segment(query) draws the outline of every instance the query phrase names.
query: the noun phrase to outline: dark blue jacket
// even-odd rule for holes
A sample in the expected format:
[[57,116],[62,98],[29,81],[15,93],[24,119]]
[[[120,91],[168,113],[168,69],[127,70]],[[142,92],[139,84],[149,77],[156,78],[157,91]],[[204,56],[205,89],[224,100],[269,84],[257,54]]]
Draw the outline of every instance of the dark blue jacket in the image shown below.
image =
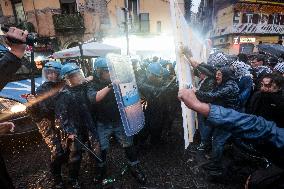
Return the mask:
[[62,91],[60,93],[58,97],[55,109],[56,114],[56,118],[60,121],[60,125],[65,133],[70,134],[82,135],[86,133],[86,131],[90,131],[95,138],[97,135],[95,125],[91,112],[91,108],[94,103],[96,103],[96,90],[88,83],[86,83],[75,87],[67,87]]
[[244,108],[248,100],[251,95],[253,88],[253,79],[249,76],[243,76],[245,77],[241,77],[238,83],[239,91],[239,96],[240,104],[241,108]]

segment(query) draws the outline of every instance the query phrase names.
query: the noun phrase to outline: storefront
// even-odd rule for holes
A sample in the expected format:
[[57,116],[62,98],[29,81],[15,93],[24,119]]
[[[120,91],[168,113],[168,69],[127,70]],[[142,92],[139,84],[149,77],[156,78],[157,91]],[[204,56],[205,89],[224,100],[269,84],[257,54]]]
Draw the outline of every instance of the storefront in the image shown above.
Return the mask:
[[232,54],[246,53],[247,54],[251,53],[256,52],[258,51],[257,46],[258,45],[262,43],[278,43],[279,40],[282,40],[282,36],[276,35],[272,36],[258,35],[260,36],[254,35],[228,35],[221,37],[215,38],[211,41],[213,41],[213,47],[219,49],[225,53]]

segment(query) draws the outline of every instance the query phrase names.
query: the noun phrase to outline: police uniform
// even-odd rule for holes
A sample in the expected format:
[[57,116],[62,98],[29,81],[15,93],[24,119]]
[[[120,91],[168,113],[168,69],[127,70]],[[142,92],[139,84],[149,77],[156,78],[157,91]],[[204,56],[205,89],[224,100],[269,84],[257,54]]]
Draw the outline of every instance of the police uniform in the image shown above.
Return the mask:
[[91,111],[90,107],[92,103],[95,103],[96,91],[90,87],[90,83],[86,83],[78,86],[72,87],[66,87],[59,95],[58,100],[56,106],[56,115],[60,123],[61,130],[62,130],[65,137],[64,144],[64,148],[65,148],[69,158],[69,179],[71,182],[78,179],[81,160],[82,158],[82,147],[80,143],[76,140],[67,139],[66,137],[69,135],[76,135],[76,138],[84,143],[88,141],[88,132],[92,133],[92,136],[96,138],[96,130],[94,121],[90,112]]
[[44,82],[41,86],[37,88],[36,93],[39,97],[49,92],[54,91],[55,94],[40,102],[29,109],[32,118],[35,122],[45,142],[48,146],[51,153],[51,162],[50,164],[51,172],[54,176],[55,182],[59,182],[62,180],[61,175],[61,165],[63,162],[64,156],[64,152],[62,148],[61,143],[60,135],[58,130],[55,126],[55,107],[56,101],[58,94],[59,89],[63,86],[60,82],[54,83],[56,82]]
[[[131,169],[130,170],[132,174],[140,183],[144,183],[146,178],[139,165],[139,162],[137,158],[137,154],[133,145],[133,137],[126,136],[122,123],[118,107],[116,100],[114,91],[113,90],[108,93],[106,97],[95,105],[95,109],[94,114],[96,121],[99,140],[101,152],[102,163],[99,163],[99,170],[97,175],[94,180],[99,183],[103,180],[106,175],[106,162],[107,150],[109,147],[109,140],[112,135],[116,136],[115,137],[123,147]],[[96,60],[95,66],[93,87],[98,91],[102,89],[107,86],[110,81],[106,81],[101,79],[102,71],[108,71],[106,59],[101,58]],[[111,85],[108,86],[111,87]]]

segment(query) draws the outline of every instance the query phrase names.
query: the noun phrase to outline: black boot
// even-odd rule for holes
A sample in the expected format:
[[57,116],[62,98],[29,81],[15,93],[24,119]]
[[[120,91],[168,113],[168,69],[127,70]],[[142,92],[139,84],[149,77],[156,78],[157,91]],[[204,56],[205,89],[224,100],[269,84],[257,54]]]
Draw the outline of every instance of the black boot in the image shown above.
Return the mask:
[[95,184],[102,184],[103,181],[106,177],[106,173],[107,169],[105,165],[101,167],[98,167],[97,170],[96,175],[94,179]]
[[98,162],[97,161],[98,165],[95,178],[94,179],[95,184],[102,184],[102,181],[106,178],[107,174],[106,176],[107,171],[106,164],[107,150],[102,150],[101,153],[100,157],[102,161],[103,162]]
[[53,158],[52,157],[50,167],[51,173],[53,177],[54,181],[54,188],[56,189],[60,189],[64,188],[64,185],[61,174],[61,166],[63,161],[62,158],[64,156],[58,156]]
[[54,184],[53,188],[58,189],[63,189],[64,187],[64,185],[61,175],[56,175],[58,176],[53,175],[54,180]]
[[138,183],[142,184],[146,184],[147,178],[142,170],[142,168],[138,165],[140,164],[135,164],[137,165],[130,166],[130,171],[132,175],[137,181]]
[[69,163],[69,173],[68,184],[74,189],[80,189],[81,187],[78,181],[79,172],[80,168],[80,161],[77,162]]
[[144,184],[146,183],[146,177],[139,165],[136,150],[134,146],[132,146],[124,148],[125,150],[126,155],[128,160],[129,160],[130,164],[130,171],[131,173],[134,177],[139,183]]

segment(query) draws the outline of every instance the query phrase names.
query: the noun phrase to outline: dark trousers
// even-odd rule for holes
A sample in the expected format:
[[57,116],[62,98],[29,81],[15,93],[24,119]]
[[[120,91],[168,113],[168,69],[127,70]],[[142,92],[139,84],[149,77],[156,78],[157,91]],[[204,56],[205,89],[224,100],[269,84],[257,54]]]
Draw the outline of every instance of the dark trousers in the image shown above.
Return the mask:
[[14,189],[14,187],[11,179],[7,171],[7,170],[4,159],[3,158],[0,152],[0,188],[3,189]]

